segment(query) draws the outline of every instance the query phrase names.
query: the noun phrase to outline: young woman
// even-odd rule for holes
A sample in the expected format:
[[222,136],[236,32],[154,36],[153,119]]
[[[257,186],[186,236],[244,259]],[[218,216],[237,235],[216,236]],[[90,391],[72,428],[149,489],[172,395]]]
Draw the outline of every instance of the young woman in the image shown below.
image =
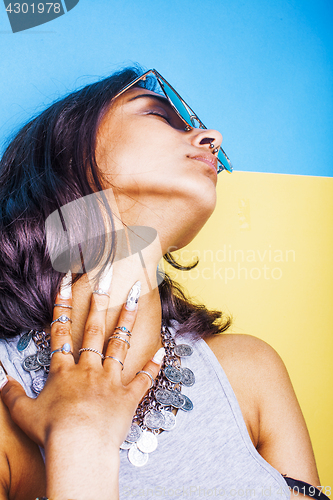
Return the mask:
[[170,252],[189,243],[205,223],[215,208],[217,172],[232,168],[221,147],[222,137],[218,131],[207,129],[167,82],[154,70],[143,75],[140,69],[130,68],[67,96],[27,124],[10,143],[1,162],[0,322],[3,339],[0,344],[0,358],[10,378],[2,390],[0,449],[0,499],[22,500],[48,495],[52,500],[160,496],[169,498],[210,496],[290,498],[290,491],[282,474],[316,485],[319,481],[307,428],[284,365],[274,350],[260,339],[245,335],[222,334],[230,324],[219,313],[191,303],[168,277],[156,272],[162,254],[176,267]]

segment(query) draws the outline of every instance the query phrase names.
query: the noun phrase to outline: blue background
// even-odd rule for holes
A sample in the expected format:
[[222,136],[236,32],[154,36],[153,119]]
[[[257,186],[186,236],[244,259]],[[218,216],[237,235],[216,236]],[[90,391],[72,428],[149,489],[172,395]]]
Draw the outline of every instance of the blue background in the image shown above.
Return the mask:
[[17,33],[12,33],[3,1],[0,5],[0,40],[1,62],[0,101],[1,105],[0,128],[0,144],[21,125],[55,99],[83,85],[109,74],[121,66],[137,61],[147,68],[154,67],[175,87],[208,127],[220,129],[224,137],[223,145],[236,170],[329,176],[333,176],[332,104],[333,2],[328,0],[184,0],[81,0],[70,12],[46,24]]

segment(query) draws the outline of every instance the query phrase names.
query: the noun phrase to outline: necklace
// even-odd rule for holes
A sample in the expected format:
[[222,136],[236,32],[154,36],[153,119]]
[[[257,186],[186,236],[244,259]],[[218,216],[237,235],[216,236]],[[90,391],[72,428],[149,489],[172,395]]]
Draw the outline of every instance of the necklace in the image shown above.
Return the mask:
[[36,345],[37,351],[35,354],[26,356],[23,361],[22,366],[27,372],[36,372],[42,369],[42,375],[37,376],[33,379],[31,387],[34,392],[38,395],[44,387],[49,369],[51,359],[50,352],[50,334],[48,334],[43,331],[30,330],[22,335],[17,345],[18,351],[23,352],[30,344],[32,339]]
[[192,371],[188,368],[182,368],[177,357],[181,357],[190,356],[193,351],[192,347],[186,344],[176,344],[173,337],[168,328],[162,325],[161,332],[162,343],[165,350],[165,357],[160,372],[156,378],[153,386],[148,392],[139,405],[133,418],[130,430],[125,440],[120,447],[123,450],[127,450],[129,461],[135,466],[139,467],[143,466],[148,462],[149,454],[157,449],[158,441],[157,435],[163,431],[170,431],[176,426],[176,418],[171,409],[180,409],[184,411],[189,411],[193,409],[193,403],[187,396],[181,393],[181,386],[192,386],[195,382],[195,377]]
[[[194,350],[187,344],[176,344],[174,339],[168,328],[162,324],[161,331],[161,340],[166,352],[161,369],[152,387],[140,403],[133,418],[129,433],[120,447],[121,450],[127,450],[129,461],[135,466],[140,467],[148,463],[149,455],[158,447],[158,433],[172,430],[176,424],[176,418],[172,410],[192,411],[193,407],[192,401],[185,395],[181,391],[182,386],[192,386],[195,382],[194,373],[188,368],[182,368],[178,358],[190,356]],[[17,349],[21,352],[25,350],[33,339],[37,348],[37,352],[24,358],[22,366],[28,373],[43,370],[43,375],[35,377],[32,382],[32,390],[38,395],[44,387],[51,360],[50,351],[50,335],[42,331],[31,330],[22,335],[17,345]]]

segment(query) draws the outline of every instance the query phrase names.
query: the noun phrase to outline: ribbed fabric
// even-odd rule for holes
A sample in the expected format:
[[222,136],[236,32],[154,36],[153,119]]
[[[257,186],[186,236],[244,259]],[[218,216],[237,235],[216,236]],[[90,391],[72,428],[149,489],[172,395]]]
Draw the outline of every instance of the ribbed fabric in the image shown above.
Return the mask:
[[171,431],[161,433],[158,437],[158,447],[149,457],[148,463],[142,467],[135,467],[128,460],[126,450],[121,450],[120,485],[120,498],[169,498],[199,498],[216,497],[222,499],[232,499],[236,498],[278,500],[290,499],[290,491],[285,481],[278,471],[265,461],[255,449],[249,435],[237,400],[223,369],[206,342],[201,339],[193,343],[187,338],[177,338],[175,342],[192,344],[194,351],[192,355],[181,360],[182,366],[190,368],[195,373],[196,381],[192,387],[183,387],[182,392],[192,400],[194,407],[189,413],[178,409],[176,427]]
[[[182,358],[182,366],[190,368],[195,374],[196,382],[192,387],[183,387],[182,392],[192,400],[195,408],[189,412],[178,410],[176,427],[171,431],[161,433],[158,437],[158,447],[149,457],[148,463],[142,467],[135,467],[128,461],[126,449],[120,451],[121,462],[120,471],[120,499],[136,497],[145,499],[162,498],[197,498],[216,497],[222,499],[232,499],[236,498],[278,500],[290,499],[290,491],[285,481],[278,471],[265,461],[255,449],[249,436],[237,399],[219,362],[207,344],[201,339],[195,342],[183,337],[175,339],[177,343],[187,343],[193,346],[194,351],[191,357]],[[0,340],[0,358],[8,373],[18,380],[25,388],[29,396],[36,396],[31,389],[32,378],[43,374],[42,370],[35,373],[25,372],[21,365],[24,358],[37,350],[32,342],[29,347],[23,354],[18,352],[16,346],[19,338],[9,340]]]

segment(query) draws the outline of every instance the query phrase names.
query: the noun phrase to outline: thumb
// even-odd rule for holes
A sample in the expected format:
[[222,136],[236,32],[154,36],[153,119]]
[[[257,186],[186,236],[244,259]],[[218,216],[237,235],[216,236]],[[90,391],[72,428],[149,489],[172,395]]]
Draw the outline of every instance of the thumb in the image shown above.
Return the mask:
[[13,377],[7,375],[7,382],[2,386],[1,393],[1,398],[7,407],[14,422],[27,434],[30,434],[26,431],[29,427],[29,416],[33,416],[33,407],[34,400],[28,397],[20,383],[16,381]]

